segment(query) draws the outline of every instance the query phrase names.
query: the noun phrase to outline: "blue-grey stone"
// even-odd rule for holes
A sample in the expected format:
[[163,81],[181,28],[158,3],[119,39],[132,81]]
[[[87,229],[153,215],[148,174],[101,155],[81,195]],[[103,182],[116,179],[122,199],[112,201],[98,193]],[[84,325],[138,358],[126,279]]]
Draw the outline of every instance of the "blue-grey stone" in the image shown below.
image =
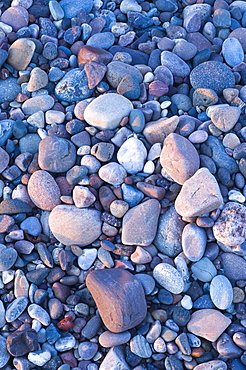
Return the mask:
[[194,5],[187,6],[184,8],[183,13],[183,17],[184,19],[188,16],[195,13],[199,15],[202,22],[204,24],[209,17],[211,13],[211,5],[207,4],[192,4]]
[[211,309],[215,307],[209,295],[210,294],[204,294],[193,302],[193,307],[197,309],[206,309],[211,308]]
[[222,310],[226,310],[231,304],[233,299],[233,293],[232,286],[229,280],[226,276],[220,275],[216,275],[212,280],[210,286],[210,295],[213,302],[216,307]]
[[114,45],[115,37],[111,32],[103,32],[101,33],[97,33],[91,36],[88,40],[86,44],[87,45],[95,47],[99,47],[103,49],[108,49]]
[[[0,68],[1,68],[3,64],[6,60],[8,57],[8,52],[6,50],[2,49],[0,49]],[[17,86],[17,83],[16,84]]]
[[194,262],[199,261],[202,257],[204,253],[206,246],[207,242],[207,238],[206,233],[204,229],[192,223],[188,223],[184,228],[182,234],[182,243],[183,251],[185,255],[190,261]]
[[215,27],[225,28],[229,28],[231,25],[231,15],[229,11],[225,9],[217,9],[214,11],[213,18],[213,23]]
[[4,79],[6,80],[0,79],[0,104],[6,102],[10,102],[15,100],[17,96],[21,91],[21,86],[17,83],[17,79],[13,77],[8,77],[10,78]]
[[[5,145],[6,141],[11,137],[13,131],[13,127],[15,123],[16,122],[10,119],[8,119],[0,121],[0,146],[1,146]],[[1,83],[0,81],[0,96],[1,94]]]
[[209,259],[208,257],[204,257],[195,263],[191,266],[191,270],[195,277],[199,280],[203,282],[209,282],[216,276],[217,272],[217,271],[214,265]]
[[152,26],[154,22],[153,19],[139,12],[135,11],[129,11],[127,14],[128,21],[129,25],[137,29],[141,29],[146,28]]
[[0,271],[6,271],[12,267],[16,261],[18,255],[17,251],[13,248],[12,247],[8,247],[2,244],[0,244]]
[[140,203],[143,198],[144,198],[144,194],[142,192],[135,188],[131,186],[124,183],[123,183],[121,187],[122,188],[123,198],[129,205],[131,207],[133,207]]
[[19,143],[19,148],[21,153],[25,153],[28,152],[32,154],[34,154],[38,152],[39,143],[41,142],[41,139],[39,135],[34,133],[30,133],[20,138]]
[[178,56],[169,51],[163,51],[161,54],[161,64],[168,68],[172,73],[174,77],[181,77],[183,78],[189,75],[190,72],[190,68],[187,63]]
[[139,109],[132,109],[129,116],[129,123],[131,127],[134,132],[139,133],[143,131],[145,124],[145,117],[141,110]]
[[242,355],[243,351],[243,350],[236,345],[232,339],[227,333],[223,333],[218,340],[216,344],[216,348],[220,355],[224,356],[224,357],[232,359],[233,358],[238,358]]
[[55,94],[58,99],[64,101],[69,102],[73,102],[82,100],[90,97],[94,89],[89,89],[88,84],[88,80],[85,73],[84,69],[79,68],[75,68],[67,73],[57,85],[55,89]]
[[25,297],[18,297],[8,305],[6,312],[6,321],[8,322],[12,322],[16,320],[25,310],[28,304],[28,299]]
[[79,357],[80,355],[81,360],[91,360],[95,355],[98,349],[98,344],[96,343],[91,342],[87,341],[83,341],[83,342],[79,344],[78,349]]
[[56,326],[52,323],[46,328],[46,338],[48,343],[50,344],[54,344],[61,336],[61,335],[58,330]]
[[84,1],[78,0],[73,0],[71,3],[71,0],[61,0],[60,3],[59,3],[62,8],[64,12],[65,18],[72,18],[77,16],[77,15],[80,11],[84,11],[88,14],[91,10],[93,6],[93,0],[82,0]]
[[37,217],[32,216],[27,218],[21,223],[20,228],[23,230],[27,230],[27,233],[33,236],[38,236],[42,230],[42,228],[40,222]]
[[230,37],[223,42],[222,49],[222,53],[224,58],[226,62],[229,66],[233,67],[240,63],[244,61],[244,52],[241,44],[238,39],[234,37]]
[[7,351],[6,342],[6,338],[1,335],[0,336],[0,349],[1,347],[0,356],[0,368],[2,368],[8,363],[10,356],[9,352]]

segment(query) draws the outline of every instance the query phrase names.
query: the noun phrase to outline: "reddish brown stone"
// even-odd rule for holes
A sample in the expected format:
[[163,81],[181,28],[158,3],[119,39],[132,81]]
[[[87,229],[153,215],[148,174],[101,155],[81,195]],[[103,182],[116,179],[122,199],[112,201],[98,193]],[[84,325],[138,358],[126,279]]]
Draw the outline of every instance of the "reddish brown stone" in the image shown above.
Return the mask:
[[166,94],[168,91],[169,90],[167,85],[161,81],[155,80],[156,81],[151,82],[149,86],[149,94],[156,97],[160,97]]
[[78,54],[78,61],[79,67],[83,66],[84,64],[89,62],[91,61],[95,61],[100,63],[107,64],[112,60],[113,56],[112,54],[105,50],[97,47],[89,46],[90,45],[86,46],[83,46],[80,50]]
[[71,316],[68,316],[64,318],[57,323],[57,327],[62,330],[68,330],[74,326],[73,319]]

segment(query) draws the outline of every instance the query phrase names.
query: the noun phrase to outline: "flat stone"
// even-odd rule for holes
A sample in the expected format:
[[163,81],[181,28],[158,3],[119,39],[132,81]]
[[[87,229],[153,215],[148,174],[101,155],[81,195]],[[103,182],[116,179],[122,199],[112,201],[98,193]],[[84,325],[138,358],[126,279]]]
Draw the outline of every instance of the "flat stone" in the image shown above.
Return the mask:
[[19,93],[21,92],[21,88],[19,84],[17,83],[17,79],[11,76],[4,80],[2,78],[0,81],[0,103],[9,102],[14,101]]
[[98,344],[96,343],[91,342],[87,341],[83,341],[85,342],[80,343],[78,347],[78,351],[79,355],[82,360],[91,360],[97,352],[98,350]]
[[41,111],[45,112],[52,108],[54,104],[54,98],[49,95],[38,95],[36,96],[31,98],[25,101],[22,106],[23,113],[27,115],[31,115],[39,111]]
[[39,166],[42,170],[46,170],[54,173],[65,172],[71,168],[75,164],[76,158],[76,150],[74,144],[67,139],[61,138],[54,136],[47,136],[40,142],[39,147],[38,162]]
[[115,333],[108,331],[104,331],[99,337],[99,344],[103,347],[108,348],[121,345],[126,343],[130,340],[131,336],[130,332],[128,331],[123,332],[119,333]]
[[87,44],[88,46],[99,47],[106,50],[113,46],[113,45],[115,41],[115,36],[110,32],[103,32],[101,33],[96,33],[94,34],[88,39]]
[[202,258],[191,266],[191,270],[195,277],[199,280],[203,282],[209,282],[216,276],[217,272],[217,271],[214,265],[208,257],[204,257]]
[[141,140],[137,139],[137,137],[131,137],[125,141],[118,151],[117,155],[117,159],[119,163],[123,166],[128,173],[133,174],[137,173],[142,171],[144,164],[145,161],[147,157],[147,151],[144,145]]
[[173,116],[169,118],[164,117],[157,120],[148,122],[145,126],[143,133],[148,142],[152,145],[156,143],[160,143],[162,144],[164,140],[167,136],[175,131],[178,125],[179,120],[179,116]]
[[211,13],[211,5],[207,4],[192,4],[194,5],[189,5],[184,8],[183,15],[184,19],[190,15],[195,13],[199,15],[202,23],[206,23],[205,22],[209,17]]
[[211,118],[212,122],[217,128],[223,132],[227,132],[231,130],[235,125],[237,122],[239,118],[241,113],[241,109],[238,107],[233,106],[223,107],[216,107],[216,105],[211,114]]
[[6,321],[8,322],[12,322],[16,320],[25,310],[28,304],[28,299],[25,297],[18,297],[8,305],[6,312]]
[[[233,74],[229,67],[222,63],[217,61],[208,61],[203,63],[202,63],[195,67],[191,72],[190,76],[190,80],[191,84],[194,89],[201,88],[205,88],[214,90],[218,94],[222,92],[226,88],[234,87],[235,83],[235,79]],[[220,77],[223,76],[223,79]]]
[[41,323],[42,325],[47,326],[50,324],[50,317],[48,313],[47,313],[45,309],[38,305],[33,303],[34,304],[29,305],[28,308],[28,314],[29,314],[31,318],[35,319]]
[[213,309],[202,309],[195,312],[191,315],[191,319],[187,326],[188,331],[198,336],[206,339],[211,342],[215,342],[229,325],[230,325],[231,321],[228,317],[224,316],[220,311]]
[[181,216],[186,217],[194,217],[199,216],[205,213],[210,212],[221,206],[223,201],[218,184],[215,178],[209,171],[207,168],[200,168],[192,177],[185,182],[175,202],[175,209]]
[[[126,98],[118,94],[112,93],[102,95],[94,99],[86,108],[84,112],[84,117],[86,121],[89,125],[93,126],[101,130],[105,130],[108,129],[112,130],[119,126],[120,123],[123,118],[128,116],[133,107],[132,103]],[[114,114],[112,116],[112,106],[114,110]]]
[[86,63],[92,62],[92,61],[100,63],[107,64],[113,59],[113,55],[109,52],[99,47],[84,45],[80,50],[78,54],[78,61],[79,67],[84,67],[82,66]]
[[207,238],[206,233],[204,229],[194,224],[190,223],[185,226],[182,233],[182,243],[183,251],[185,255],[190,261],[194,262],[199,261],[202,257],[204,253],[206,246],[207,242]]
[[[244,27],[240,27],[233,30],[228,37],[230,38],[232,37],[238,39],[238,40],[241,44],[244,52],[246,52],[246,43],[245,39],[246,33],[246,29]],[[237,6],[236,4],[243,3],[244,8],[245,6],[245,5],[244,1],[233,1],[233,6]]]
[[1,335],[0,338],[0,345],[1,349],[0,356],[0,367],[3,368],[8,363],[10,356],[10,355],[7,350],[6,345],[6,338]]
[[113,88],[117,88],[121,81],[126,75],[130,75],[135,76],[138,82],[140,83],[143,81],[143,77],[140,71],[134,66],[118,61],[112,61],[107,65],[107,69],[106,78],[107,80]]
[[92,89],[96,87],[102,80],[107,70],[107,68],[103,63],[99,63],[94,61],[89,61],[91,62],[86,63],[84,67],[85,72],[88,80],[88,85],[89,89]]
[[202,105],[203,106],[208,106],[216,104],[218,100],[218,96],[214,90],[205,88],[198,88],[194,91],[193,96],[193,105],[198,106]]
[[184,78],[190,74],[190,68],[186,62],[184,61],[178,56],[169,51],[163,51],[161,54],[161,65],[165,66],[166,67],[172,72],[173,76],[178,77]]
[[35,67],[31,72],[29,81],[27,86],[27,90],[30,92],[36,91],[44,87],[48,84],[48,77],[45,71],[38,67]]
[[205,362],[194,367],[194,370],[225,370],[227,369],[227,365],[224,361],[220,360],[210,360],[212,361]]
[[181,275],[180,274],[174,267],[166,263],[160,263],[154,268],[153,272],[153,276],[158,283],[164,288],[168,291],[174,294],[180,294],[184,289],[184,282]]
[[147,312],[144,290],[139,280],[126,270],[120,269],[100,269],[89,272],[86,279],[86,284],[95,301],[101,317],[106,327],[111,331],[115,333],[120,333],[132,328],[141,323],[145,317]]
[[172,205],[167,211],[160,216],[156,236],[153,243],[157,247],[160,252],[165,254],[170,257],[174,257],[180,253],[182,249],[181,238],[182,233],[185,223]]
[[14,264],[15,263],[18,256],[18,255],[17,251],[13,248],[12,247],[8,247],[2,244],[0,244],[0,271],[6,271],[10,269]]
[[28,193],[33,203],[39,208],[50,211],[51,210],[60,203],[60,198],[61,194],[58,186],[53,177],[46,171],[42,170],[38,170],[33,173],[30,178],[28,182]]
[[160,162],[165,171],[174,181],[182,185],[190,178],[192,177],[199,168],[200,160],[197,151],[190,141],[182,136],[175,133],[171,133],[166,137],[160,157]]
[[27,10],[23,7],[18,5],[19,6],[12,6],[5,10],[2,15],[1,18],[1,22],[11,26],[15,32],[19,30],[20,28],[29,26],[28,25],[28,14]]
[[58,99],[64,101],[69,102],[73,102],[82,100],[87,98],[91,96],[93,89],[89,89],[88,85],[88,81],[85,70],[80,68],[75,68],[66,73],[66,75],[60,80],[56,86],[55,90],[55,94]]
[[74,203],[77,208],[85,208],[90,206],[95,202],[96,198],[95,196],[87,187],[83,186],[75,186],[73,192],[73,197]]
[[4,171],[7,166],[8,166],[10,158],[9,155],[4,149],[0,147],[0,173]]
[[35,43],[31,40],[23,38],[16,40],[10,47],[8,52],[8,56],[7,63],[9,64],[15,69],[19,71],[25,70],[31,61],[32,58],[35,50]]
[[246,280],[246,263],[245,259],[233,253],[222,253],[221,258],[222,262],[221,260],[222,267],[224,271],[225,276],[230,280],[234,281],[241,280]]
[[[210,284],[210,295],[213,302],[216,307],[221,310],[225,310],[229,308],[229,307],[232,303],[233,299],[233,291],[232,286],[228,278],[222,275],[216,275],[212,280]],[[220,293],[223,292],[223,294]]]
[[122,240],[123,244],[129,245],[133,245],[148,246],[152,243],[156,235],[157,228],[159,215],[160,211],[160,205],[158,201],[154,199],[150,199],[132,208],[127,212],[123,218],[122,231]]
[[17,330],[12,333],[7,337],[7,341],[6,343],[8,352],[13,356],[16,357],[24,356],[25,355],[31,351],[34,351],[38,349],[38,342],[37,333],[32,329],[26,329],[24,330]]
[[124,167],[119,164],[115,162],[112,162],[105,165],[100,168],[98,174],[101,179],[106,182],[112,185],[119,185],[123,183],[125,178],[127,175],[127,173]]
[[240,42],[237,38],[233,37],[231,37],[223,41],[222,48],[222,53],[224,58],[226,62],[229,66],[234,67],[244,61],[244,51]]
[[95,260],[97,256],[97,249],[95,248],[85,248],[82,250],[82,254],[78,257],[78,263],[79,267],[83,270],[87,270],[91,267]]
[[51,359],[51,353],[48,351],[44,351],[40,350],[35,352],[30,352],[28,355],[28,360],[35,365],[42,367],[44,365]]
[[82,4],[80,0],[74,0],[72,4],[70,0],[61,0],[60,3],[59,3],[64,12],[65,18],[72,18],[76,17],[79,12],[82,11],[89,13],[91,10],[93,5],[93,1],[91,0],[84,0]]
[[26,203],[25,203],[18,199],[4,199],[0,204],[0,214],[13,214],[24,213],[28,213],[32,211],[32,208]]
[[123,346],[115,346],[110,349],[106,355],[100,366],[100,370],[112,370],[119,369],[130,370],[130,368],[125,360],[125,358]]
[[142,358],[147,358],[151,357],[152,353],[150,346],[146,339],[143,335],[139,335],[139,334],[132,338],[130,342],[130,346],[131,352],[138,356]]
[[80,209],[72,205],[57,205],[52,211],[49,218],[49,225],[53,234],[56,238],[58,240],[65,245],[74,245],[85,246],[90,244],[96,240],[100,236],[101,232],[101,223],[100,212],[94,209],[88,209],[86,208]]
[[76,341],[76,340],[74,336],[70,333],[69,333],[64,336],[58,339],[55,344],[55,349],[60,352],[65,352],[70,350],[75,347]]
[[246,239],[245,216],[246,218],[246,207],[243,205],[236,202],[228,202],[225,206],[215,224],[213,227],[213,233],[217,241],[229,246],[236,246],[242,244]]

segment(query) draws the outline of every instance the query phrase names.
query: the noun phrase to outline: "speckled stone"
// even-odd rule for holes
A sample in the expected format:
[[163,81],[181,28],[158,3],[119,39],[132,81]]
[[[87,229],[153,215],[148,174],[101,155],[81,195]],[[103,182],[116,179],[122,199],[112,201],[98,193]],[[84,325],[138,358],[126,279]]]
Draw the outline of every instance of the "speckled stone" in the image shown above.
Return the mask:
[[207,242],[207,238],[206,233],[204,229],[194,224],[190,223],[185,226],[182,233],[182,243],[183,251],[185,255],[190,261],[194,262],[199,261],[202,257],[204,253],[206,246]]
[[190,68],[187,63],[183,60],[177,55],[169,51],[163,51],[161,54],[161,65],[165,66],[166,67],[172,72],[173,76],[183,78],[189,75],[190,71]]
[[224,273],[227,278],[233,281],[242,280],[246,280],[246,263],[245,259],[233,253],[222,253],[221,258],[221,262]]
[[19,84],[17,83],[17,79],[11,76],[4,80],[2,78],[0,81],[0,103],[9,102],[10,102],[16,99],[17,95],[21,92],[21,88]]
[[239,107],[231,106],[226,107],[226,106],[222,107],[218,106],[218,107],[214,106],[214,108],[211,114],[211,118],[212,122],[217,128],[223,132],[227,132],[231,130],[235,125],[237,122],[239,118],[241,113],[241,109]]
[[232,286],[228,278],[222,275],[216,275],[212,280],[210,284],[210,295],[213,302],[216,307],[221,310],[226,310],[231,304],[233,300],[233,293]]
[[49,218],[49,225],[54,236],[62,243],[66,245],[74,245],[84,246],[88,245],[96,240],[100,236],[101,232],[101,223],[100,212],[94,209],[88,209],[86,208],[80,209],[72,205],[57,205],[52,211]]
[[143,287],[139,281],[129,272],[123,269],[99,269],[91,272],[87,275],[86,284],[95,301],[101,317],[106,327],[111,331],[115,333],[120,333],[132,328],[142,322],[146,315],[147,309]]
[[181,275],[180,274],[174,267],[166,263],[160,263],[154,268],[153,272],[153,276],[157,282],[167,290],[172,293],[175,294],[180,294],[184,289],[184,282]]
[[220,311],[213,309],[202,309],[195,312],[191,315],[191,319],[187,326],[188,331],[198,336],[206,339],[212,342],[216,341],[219,337],[230,324],[231,320],[227,317],[223,315]]

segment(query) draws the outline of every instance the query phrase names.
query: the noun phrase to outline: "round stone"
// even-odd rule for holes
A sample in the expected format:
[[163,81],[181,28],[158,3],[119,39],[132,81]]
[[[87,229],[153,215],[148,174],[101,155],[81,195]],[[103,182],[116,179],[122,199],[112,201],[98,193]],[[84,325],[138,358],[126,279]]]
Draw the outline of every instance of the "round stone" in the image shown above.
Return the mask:
[[147,155],[147,151],[144,145],[141,140],[140,140],[135,137],[131,137],[125,141],[118,151],[117,155],[117,159],[119,163],[123,166],[128,173],[133,174],[137,173],[142,171]]
[[[102,130],[108,129],[112,130],[119,126],[120,123],[123,118],[128,116],[133,107],[132,103],[126,98],[118,94],[114,93],[107,93],[109,94],[102,95],[94,99],[86,108],[84,112],[84,118],[88,124]],[[114,114],[111,113],[113,108]]]
[[43,210],[51,210],[60,203],[60,190],[57,184],[52,176],[46,171],[42,170],[38,170],[33,173],[30,178],[28,184],[28,193],[31,199],[35,205]]
[[208,257],[204,257],[195,263],[191,266],[191,269],[196,278],[203,282],[208,282],[210,281],[216,276],[217,272],[217,271],[214,265],[210,260]]
[[31,72],[29,81],[27,86],[27,90],[30,92],[36,91],[44,87],[48,84],[48,77],[45,71],[40,68],[36,67],[31,71]]
[[225,40],[224,41],[222,45],[222,53],[224,58],[226,62],[229,66],[234,67],[244,61],[244,52],[241,44],[238,39],[234,37],[230,37]]
[[174,294],[180,294],[184,289],[184,282],[181,275],[180,274],[174,267],[166,263],[160,263],[154,268],[153,272],[153,276],[157,282],[167,290]]
[[233,291],[232,286],[228,278],[222,275],[216,275],[212,280],[210,286],[210,295],[213,302],[216,307],[222,310],[226,310],[231,304],[233,300]]
[[239,118],[241,113],[241,109],[239,107],[231,106],[217,106],[219,107],[214,106],[214,108],[211,114],[211,118],[212,122],[217,128],[223,132],[227,132],[231,130],[235,125],[237,122]]
[[194,224],[187,224],[184,228],[182,234],[182,243],[183,251],[185,255],[190,261],[194,262],[199,261],[202,257],[204,253],[206,246],[207,242],[207,238],[206,233],[204,229]]
[[25,70],[32,58],[35,50],[35,43],[31,40],[25,38],[21,38],[17,40],[16,40],[10,47],[8,51],[8,56],[7,63],[9,64],[15,69],[19,71]]
[[85,341],[81,343],[80,343],[78,347],[78,352],[81,359],[82,360],[89,360],[93,358],[96,353],[98,349],[98,344],[96,343]]
[[205,88],[214,90],[218,94],[222,92],[225,88],[234,87],[235,83],[235,79],[233,74],[229,67],[222,63],[217,61],[208,61],[203,63],[202,63],[195,67],[191,72],[190,76],[190,80],[192,87],[196,89],[199,88]]
[[100,168],[98,173],[100,178],[104,181],[112,185],[119,185],[123,183],[125,178],[127,175],[127,173],[124,167],[119,164],[115,162],[112,162],[105,165]]
[[89,209],[85,208],[81,209],[76,207],[72,205],[57,205],[52,211],[49,218],[49,225],[53,234],[56,238],[58,240],[65,245],[73,245],[85,246],[90,244],[96,240],[100,236],[101,232],[101,221],[100,212],[94,209]]

